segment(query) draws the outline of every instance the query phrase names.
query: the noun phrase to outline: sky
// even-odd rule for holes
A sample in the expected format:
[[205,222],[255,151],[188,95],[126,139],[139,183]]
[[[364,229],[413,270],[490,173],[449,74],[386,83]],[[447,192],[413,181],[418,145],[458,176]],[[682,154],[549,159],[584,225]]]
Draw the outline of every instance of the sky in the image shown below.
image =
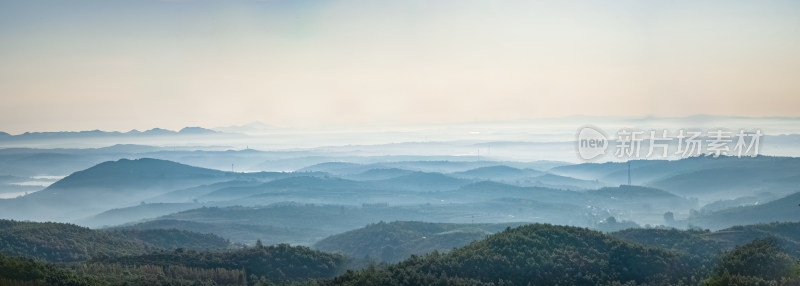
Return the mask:
[[0,1],[0,130],[14,134],[30,131],[118,130],[237,125],[255,121],[286,127],[316,127],[367,124],[417,124],[505,120],[575,116],[656,116],[679,117],[699,114],[800,117],[800,1],[487,1],[483,0],[321,1],[304,0],[230,1]]

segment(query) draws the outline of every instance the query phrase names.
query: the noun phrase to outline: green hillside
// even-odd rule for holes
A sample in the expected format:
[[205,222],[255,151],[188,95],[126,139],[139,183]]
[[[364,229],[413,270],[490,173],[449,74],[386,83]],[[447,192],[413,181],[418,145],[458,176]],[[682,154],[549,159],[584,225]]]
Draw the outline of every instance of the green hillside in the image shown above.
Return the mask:
[[160,249],[182,248],[191,249],[223,249],[229,246],[228,241],[214,235],[175,230],[160,229],[156,230],[133,230],[109,231],[95,230],[70,224],[51,223],[22,222],[7,220],[0,220],[0,253],[7,255],[28,257],[53,262],[63,262],[87,260],[97,257],[113,257],[125,255],[137,255]]
[[389,223],[382,222],[368,225],[363,228],[328,237],[316,243],[313,248],[328,252],[341,253],[356,258],[365,258],[389,262],[398,262],[413,254],[418,255],[425,254],[436,250],[442,252],[466,245],[474,241],[483,239],[488,235],[500,231],[508,226],[518,226],[518,223],[500,224],[463,224],[431,223],[408,221],[398,221]]
[[674,284],[696,271],[688,257],[676,252],[629,243],[601,233],[582,228],[539,224],[533,224],[507,230],[445,254],[435,253],[421,257],[415,256],[384,269],[370,268],[355,272],[351,271],[333,280],[332,285],[543,285],[608,285],[614,283],[624,283],[661,285]]

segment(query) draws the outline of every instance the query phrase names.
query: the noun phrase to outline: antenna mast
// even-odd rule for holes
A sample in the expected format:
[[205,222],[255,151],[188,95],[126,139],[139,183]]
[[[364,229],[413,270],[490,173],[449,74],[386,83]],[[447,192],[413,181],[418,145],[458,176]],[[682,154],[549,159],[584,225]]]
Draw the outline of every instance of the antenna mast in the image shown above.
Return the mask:
[[629,160],[627,163],[627,183],[630,187],[631,183],[631,163]]

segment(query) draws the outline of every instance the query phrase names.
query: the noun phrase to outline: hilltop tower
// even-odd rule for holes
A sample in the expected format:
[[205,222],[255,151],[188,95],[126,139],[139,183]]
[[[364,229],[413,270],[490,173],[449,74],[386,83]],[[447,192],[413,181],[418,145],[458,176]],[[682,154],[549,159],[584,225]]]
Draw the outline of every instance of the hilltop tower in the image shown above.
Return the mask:
[[627,185],[631,186],[631,163],[629,160],[627,163]]

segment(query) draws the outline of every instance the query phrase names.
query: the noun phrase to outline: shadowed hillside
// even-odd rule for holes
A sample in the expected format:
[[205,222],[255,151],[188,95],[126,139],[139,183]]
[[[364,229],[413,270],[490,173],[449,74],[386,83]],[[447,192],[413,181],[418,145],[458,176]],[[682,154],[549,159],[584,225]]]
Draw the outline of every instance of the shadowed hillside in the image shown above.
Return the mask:
[[132,160],[122,159],[118,161],[101,163],[91,168],[74,173],[60,180],[41,191],[19,198],[0,201],[0,213],[3,217],[60,221],[64,221],[101,212],[110,208],[133,205],[142,200],[177,189],[224,180],[234,176],[224,172],[190,166],[168,161],[152,159],[142,159]]
[[0,220],[0,253],[8,255],[31,257],[53,262],[86,260],[94,257],[142,254],[159,249],[181,248],[194,249],[223,249],[229,247],[229,242],[217,236],[184,231],[159,229],[160,230],[128,230],[112,232],[90,229],[70,224],[22,222],[6,220]]
[[355,272],[350,272],[333,280],[335,285],[385,285],[408,284],[422,285],[443,284],[475,285],[500,284],[526,285],[530,283],[545,285],[609,285],[616,282],[623,283],[632,282],[636,284],[649,283],[659,285],[676,283],[680,276],[674,274],[692,272],[691,264],[686,257],[674,252],[647,247],[622,241],[598,232],[580,228],[535,224],[507,230],[445,254],[435,253],[420,257],[413,257],[384,269],[371,268]]
[[413,254],[419,255],[428,253],[435,250],[442,251],[448,251],[453,248],[464,246],[474,241],[484,239],[487,235],[500,231],[509,226],[516,226],[520,223],[498,224],[455,224],[412,222],[399,222],[370,224],[363,228],[328,237],[316,243],[314,248],[327,252],[342,253],[355,258],[366,258],[389,262],[397,262],[406,258]]

